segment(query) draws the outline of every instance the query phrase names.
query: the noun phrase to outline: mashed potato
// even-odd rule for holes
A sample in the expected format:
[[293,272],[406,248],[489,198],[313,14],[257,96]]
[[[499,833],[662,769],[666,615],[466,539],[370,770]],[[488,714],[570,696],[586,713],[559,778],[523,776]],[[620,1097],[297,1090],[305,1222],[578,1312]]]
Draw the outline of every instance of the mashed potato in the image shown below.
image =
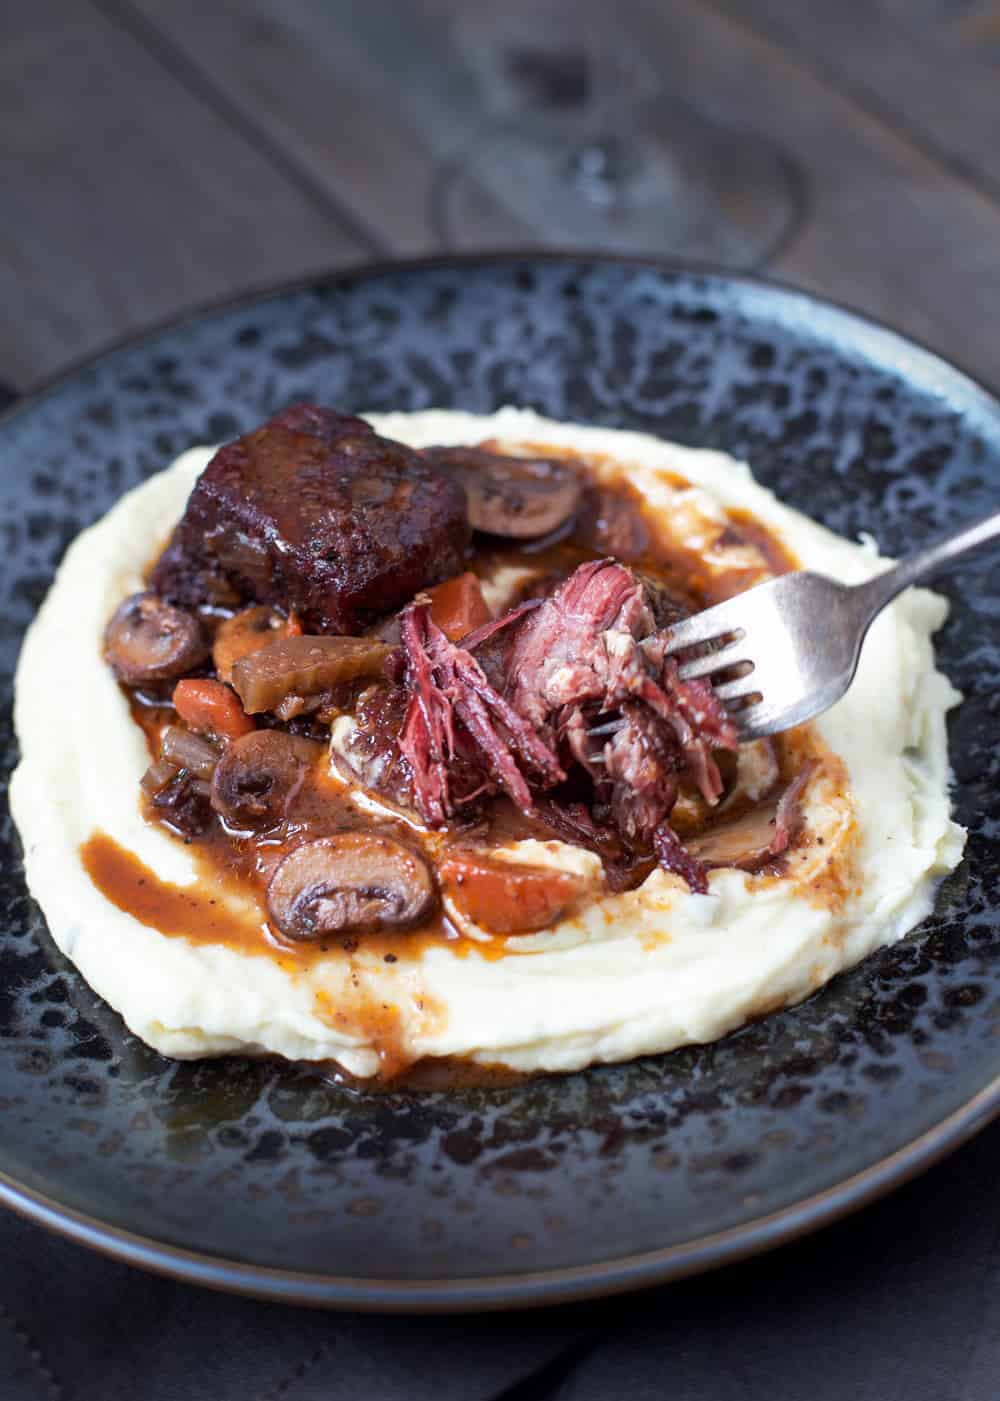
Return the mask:
[[[572,870],[594,887],[594,901],[553,928],[476,948],[474,928],[460,950],[425,940],[390,964],[364,946],[301,963],[281,957],[261,938],[258,952],[166,934],[109,901],[91,881],[81,859],[81,844],[102,831],[164,881],[194,891],[200,878],[190,849],[141,817],[137,784],[149,760],[145,740],[100,652],[104,626],[121,599],[142,586],[142,572],[163,541],[213,450],[195,449],[128,495],[72,545],[25,642],[17,675],[16,724],[23,756],[10,788],[12,809],[24,846],[27,878],[57,944],[140,1038],[169,1056],[194,1057],[236,1052],[273,1052],[292,1059],[334,1060],[359,1078],[420,1057],[455,1056],[523,1071],[566,1070],[715,1039],[761,1012],[797,1002],[878,947],[898,939],[930,911],[936,881],[960,860],[965,833],[949,819],[945,713],[960,697],[935,667],[930,637],[946,618],[946,601],[925,590],[910,590],[876,620],[849,695],[815,723],[815,732],[834,757],[809,784],[804,813],[807,839],[797,845],[781,878],[715,869],[706,895],[692,894],[679,878],[657,870],[632,892],[607,894],[596,857],[558,841],[512,843],[500,858]],[[721,542],[727,508],[750,512],[808,567],[852,583],[885,567],[872,546],[849,543],[805,518],[755,483],[747,467],[720,453],[691,450],[637,434],[549,422],[527,411],[505,409],[490,418],[443,411],[368,416],[377,432],[417,447],[434,443],[546,444],[592,457],[598,474],[616,464],[683,542],[703,554],[710,567],[733,568]],[[260,909],[235,901],[232,918],[260,925]]]

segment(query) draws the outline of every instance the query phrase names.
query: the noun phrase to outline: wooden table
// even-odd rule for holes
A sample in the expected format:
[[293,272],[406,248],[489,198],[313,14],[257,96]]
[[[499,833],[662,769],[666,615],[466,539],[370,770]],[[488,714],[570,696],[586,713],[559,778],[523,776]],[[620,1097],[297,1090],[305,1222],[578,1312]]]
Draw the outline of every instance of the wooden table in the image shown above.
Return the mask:
[[[374,257],[427,253],[442,246],[430,212],[434,176],[483,113],[483,88],[456,42],[453,0],[4,0],[0,67],[0,377],[22,389],[121,336],[210,299]],[[802,195],[801,220],[766,272],[857,306],[912,333],[995,385],[1000,379],[1000,9],[999,0],[617,0],[613,23],[634,34],[666,91],[718,122],[764,134],[786,154]]]
[[[116,339],[211,299],[376,257],[421,255],[441,248],[431,206],[435,178],[484,114],[483,88],[456,41],[455,0],[2,0],[0,41],[0,379],[22,390]],[[983,1401],[995,1395],[1000,1359],[1000,1255],[995,1192],[997,1129],[863,1217],[770,1257],[634,1299],[516,1320],[405,1323],[339,1319],[218,1297],[140,1276],[9,1218],[5,1223],[6,1295],[0,1298],[0,1391],[19,1398],[159,1396],[210,1394],[208,1359],[221,1357],[246,1396],[334,1396],[347,1375],[369,1377],[369,1353],[402,1379],[391,1394],[478,1397],[660,1397],[707,1397]],[[1000,378],[1000,0],[616,0],[606,21],[633,35],[665,91],[716,122],[762,134],[782,150],[802,197],[797,228],[764,271],[855,305],[916,335],[994,385]]]

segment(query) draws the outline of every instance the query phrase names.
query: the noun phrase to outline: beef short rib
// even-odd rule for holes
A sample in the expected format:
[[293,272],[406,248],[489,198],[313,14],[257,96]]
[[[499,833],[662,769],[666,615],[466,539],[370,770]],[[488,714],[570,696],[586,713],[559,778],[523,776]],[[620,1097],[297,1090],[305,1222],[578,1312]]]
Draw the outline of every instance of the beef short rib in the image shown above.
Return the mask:
[[211,604],[235,606],[250,600],[297,612],[308,631],[353,633],[412,598],[420,589],[461,571],[470,533],[462,488],[407,446],[379,437],[364,420],[303,404],[280,413],[259,428],[220,449],[201,476],[153,576],[153,588],[170,602],[190,606]]

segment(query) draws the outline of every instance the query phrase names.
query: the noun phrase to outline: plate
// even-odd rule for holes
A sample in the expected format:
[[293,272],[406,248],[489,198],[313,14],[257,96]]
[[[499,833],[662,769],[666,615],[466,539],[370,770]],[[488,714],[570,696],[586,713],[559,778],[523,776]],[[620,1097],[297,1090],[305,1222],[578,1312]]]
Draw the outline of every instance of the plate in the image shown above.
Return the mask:
[[[650,1284],[759,1250],[856,1207],[958,1145],[1000,1109],[1000,914],[997,909],[1000,773],[995,700],[1000,691],[1000,572],[989,552],[971,558],[946,581],[955,611],[939,641],[940,662],[967,697],[951,723],[957,818],[971,830],[966,861],[941,887],[934,914],[918,930],[800,1005],[709,1046],[494,1092],[353,1094],[304,1069],[242,1059],[175,1064],[142,1046],[60,957],[23,885],[18,844],[8,820],[2,831],[3,917],[0,939],[0,1196],[8,1205],[91,1246],[192,1281],[288,1300],[355,1308],[446,1310],[559,1301]],[[0,421],[1,649],[6,701],[20,638],[68,541],[127,489],[191,445],[232,437],[294,400],[312,399],[353,411],[455,406],[483,413],[513,402],[555,417],[634,428],[735,454],[783,497],[849,537],[868,531],[892,554],[996,506],[1000,484],[1000,403],[964,375],[901,337],[849,312],[777,285],[628,261],[526,257],[436,261],[363,270],[210,310],[100,357],[12,410]],[[4,723],[4,772],[16,759],[8,706]]]

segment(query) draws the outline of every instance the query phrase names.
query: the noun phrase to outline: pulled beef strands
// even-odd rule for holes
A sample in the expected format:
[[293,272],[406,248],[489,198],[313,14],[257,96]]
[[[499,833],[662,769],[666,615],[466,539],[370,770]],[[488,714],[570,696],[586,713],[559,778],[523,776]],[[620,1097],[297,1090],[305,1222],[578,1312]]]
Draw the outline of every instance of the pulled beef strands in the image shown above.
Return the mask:
[[[678,767],[691,773],[709,804],[716,803],[724,788],[709,747],[736,749],[737,732],[707,682],[680,682],[675,661],[664,654],[668,632],[655,633],[655,619],[643,586],[625,566],[604,559],[579,566],[569,578],[510,634],[505,659],[510,704],[542,732],[565,734],[580,729],[580,717],[613,714],[622,719],[608,752],[587,756],[576,745],[575,753],[593,775],[594,761],[605,765],[613,759],[612,776],[648,795],[650,788],[649,764],[657,750],[662,757],[679,748],[683,761]],[[671,806],[677,787],[662,778],[663,797]],[[638,825],[647,831],[648,820]]]
[[654,849],[669,869],[681,869],[700,885],[697,862],[680,860],[681,842],[669,828],[658,837],[676,800],[680,775],[692,776],[709,805],[717,802],[724,788],[711,748],[736,749],[737,734],[707,682],[681,683],[675,662],[665,655],[667,632],[659,631],[647,587],[622,565],[601,559],[581,565],[548,597],[523,606],[475,631],[456,646],[435,627],[426,604],[414,603],[400,616],[410,702],[398,746],[411,771],[415,804],[428,825],[441,826],[458,806],[450,779],[457,754],[479,765],[490,791],[504,790],[527,815],[539,813],[539,795],[561,783],[567,775],[559,753],[567,754],[589,777],[593,786],[593,814],[580,803],[575,817],[549,795],[539,815],[618,866],[626,864],[607,839],[611,824],[629,848]]
[[[652,846],[662,864],[701,885],[697,865],[681,861],[682,844],[670,828],[658,837],[676,800],[680,775],[689,774],[710,806],[716,804],[724,789],[711,749],[737,749],[737,732],[707,682],[681,683],[675,661],[664,654],[669,628],[657,628],[665,606],[629,569],[611,560],[584,563],[547,598],[502,634],[504,693],[514,709],[555,749],[568,750],[593,783],[595,813],[584,843],[600,850],[599,837],[611,823],[629,847],[646,851]],[[550,820],[554,807],[550,800],[541,814]]]
[[685,877],[695,891],[705,886],[704,872],[666,822],[677,796],[679,776],[685,772],[695,781],[707,803],[716,804],[724,787],[711,748],[737,749],[737,732],[707,682],[680,682],[676,663],[664,653],[670,629],[656,630],[656,615],[646,586],[626,567],[605,559],[582,565],[509,635],[504,663],[510,703],[544,735],[555,733],[592,778],[597,806],[606,811],[628,845],[642,849],[652,846],[662,866]]
[[[456,757],[473,758],[495,789],[503,789],[523,812],[530,814],[535,810],[528,780],[544,790],[566,777],[553,750],[493,687],[469,650],[450,641],[431,619],[429,604],[416,602],[405,609],[401,617],[401,634],[407,665],[406,682],[411,695],[398,747],[411,768],[414,799],[425,823],[441,827],[455,812],[456,796],[449,781],[449,768]],[[478,630],[479,634],[496,631],[496,622]]]
[[131,595],[121,603],[107,625],[104,636],[104,656],[118,679],[131,686],[174,679],[199,666],[208,656],[209,645],[199,620],[190,613],[169,604],[151,590]]
[[475,530],[495,535],[529,540],[548,535],[566,525],[577,509],[582,493],[581,481],[569,466],[557,460],[510,456],[475,447],[428,447],[423,453],[428,459],[460,481],[467,497],[469,521]]
[[608,803],[614,825],[631,845],[648,846],[661,819],[673,808],[678,793],[678,773],[684,766],[683,757],[670,728],[659,715],[633,701],[625,701],[621,707],[622,723],[604,749],[604,779],[612,785]]
[[199,478],[171,540],[154,571],[154,588],[170,602],[190,606],[255,602],[292,610],[315,632],[358,633],[371,621],[402,605],[423,587],[460,572],[470,534],[463,488],[425,457],[399,443],[378,437],[365,421],[316,406],[304,405],[281,412],[259,428],[220,449]]
[[784,791],[778,803],[775,815],[775,832],[770,848],[771,855],[778,855],[784,853],[800,830],[804,820],[801,804],[801,800],[807,786],[818,766],[818,761],[814,759],[808,761]]
[[704,864],[688,850],[669,824],[664,821],[659,824],[654,833],[653,844],[658,863],[666,871],[677,875],[686,881],[693,894],[708,894],[707,870]]
[[267,900],[270,917],[283,935],[292,940],[312,940],[338,934],[371,932],[383,928],[405,928],[431,912],[437,897],[432,875],[424,859],[406,845],[385,837],[349,831],[306,842],[293,849],[277,866],[268,885]]

